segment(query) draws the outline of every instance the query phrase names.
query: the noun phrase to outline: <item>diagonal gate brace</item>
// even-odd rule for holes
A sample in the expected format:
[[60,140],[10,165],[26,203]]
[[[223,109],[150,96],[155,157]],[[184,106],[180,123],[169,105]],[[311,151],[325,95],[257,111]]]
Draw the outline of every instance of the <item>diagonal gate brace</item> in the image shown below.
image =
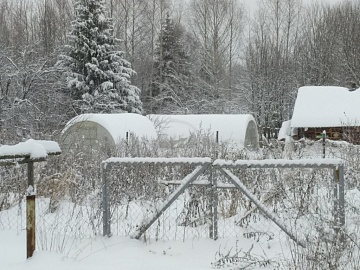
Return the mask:
[[305,244],[298,239],[296,237],[288,228],[278,220],[272,212],[267,209],[265,205],[252,194],[251,193],[236,175],[233,174],[230,170],[222,168],[218,168],[221,172],[225,176],[247,197],[269,218],[271,220],[282,230],[294,241],[300,246],[306,248]]
[[181,182],[182,182],[180,186],[169,196],[168,200],[164,202],[163,206],[151,217],[144,221],[142,225],[137,230],[134,234],[133,237],[138,240],[141,236],[165,211],[184,191],[197,177],[203,173],[210,164],[205,164],[201,166],[199,166],[192,172],[185,177]]

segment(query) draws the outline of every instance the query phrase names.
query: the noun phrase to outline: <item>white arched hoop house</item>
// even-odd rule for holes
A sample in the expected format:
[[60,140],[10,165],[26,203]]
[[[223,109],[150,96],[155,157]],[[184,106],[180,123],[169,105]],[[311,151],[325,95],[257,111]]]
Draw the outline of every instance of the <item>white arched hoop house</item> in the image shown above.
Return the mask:
[[106,144],[110,149],[114,149],[118,143],[130,136],[135,136],[141,138],[156,139],[157,135],[153,123],[146,117],[138,114],[130,113],[123,113],[121,114],[82,114],[75,117],[68,122],[62,132],[62,143],[65,147],[70,146],[75,142],[80,142],[90,148],[101,147]]
[[200,132],[214,136],[218,135],[219,143],[229,142],[243,148],[255,149],[259,147],[259,138],[257,125],[253,116],[248,114],[211,114],[189,115],[160,115],[152,114],[147,116],[154,122],[160,137],[177,140],[188,138],[192,134]]

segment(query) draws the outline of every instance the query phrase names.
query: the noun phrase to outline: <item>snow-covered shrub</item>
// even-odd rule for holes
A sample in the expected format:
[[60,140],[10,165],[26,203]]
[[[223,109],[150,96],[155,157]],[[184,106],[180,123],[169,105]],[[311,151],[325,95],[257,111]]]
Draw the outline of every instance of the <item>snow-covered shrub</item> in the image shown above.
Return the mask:
[[232,247],[228,250],[224,248],[223,250],[219,249],[215,256],[215,262],[211,263],[212,267],[216,269],[232,269],[264,269],[280,269],[280,264],[276,261],[271,258],[267,258],[265,254],[263,255],[256,255],[252,254],[253,245],[247,250],[242,250],[238,245],[237,241],[234,248]]

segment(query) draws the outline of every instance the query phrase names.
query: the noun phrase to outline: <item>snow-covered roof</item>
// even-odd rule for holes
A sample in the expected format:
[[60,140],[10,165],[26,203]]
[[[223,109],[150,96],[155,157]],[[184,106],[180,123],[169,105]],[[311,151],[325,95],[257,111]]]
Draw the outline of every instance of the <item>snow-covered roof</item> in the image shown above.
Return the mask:
[[280,128],[278,136],[278,140],[280,140],[284,139],[288,136],[290,136],[291,130],[291,120],[287,120],[289,121],[284,121],[282,124],[281,128]]
[[116,143],[120,140],[125,138],[127,131],[139,137],[145,137],[149,139],[155,139],[157,136],[153,123],[146,117],[138,114],[132,113],[122,113],[120,114],[82,114],[75,117],[68,122],[62,132],[63,134],[72,126],[78,123],[87,122],[93,122],[100,125],[108,131],[112,137],[115,143]]
[[21,142],[15,145],[4,145],[0,146],[0,158],[15,158],[28,157],[31,159],[41,159],[45,158],[50,154],[60,154],[61,150],[57,142],[50,141],[36,140],[30,139],[24,142]]
[[291,127],[327,127],[350,126],[360,126],[360,88],[354,91],[350,91],[346,88],[342,87],[328,86],[307,86],[299,88],[297,97],[291,122]]
[[201,131],[206,134],[209,133],[215,135],[218,130],[219,142],[235,142],[240,145],[244,146],[247,133],[250,122],[254,124],[254,134],[247,134],[252,136],[256,136],[255,140],[258,140],[258,136],[256,122],[252,115],[246,114],[212,114],[190,115],[156,115],[152,114],[147,116],[152,120],[162,124],[164,128],[161,131],[164,135],[176,139],[189,137],[190,133],[195,133]]
[[291,128],[291,120],[288,120],[283,122],[278,134],[278,140],[285,140],[286,138],[286,137],[295,135],[296,134],[295,132],[296,128]]

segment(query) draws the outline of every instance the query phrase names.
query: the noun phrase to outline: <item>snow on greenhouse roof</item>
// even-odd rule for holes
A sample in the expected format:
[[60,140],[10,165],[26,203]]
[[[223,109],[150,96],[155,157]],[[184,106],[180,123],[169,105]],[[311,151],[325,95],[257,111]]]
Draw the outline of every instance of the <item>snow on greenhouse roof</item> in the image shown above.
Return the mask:
[[284,121],[282,124],[281,128],[280,128],[278,136],[278,140],[280,140],[284,139],[288,136],[290,136],[291,132],[291,120],[287,120],[289,121]]
[[[202,133],[215,135],[218,130],[219,133],[219,141],[222,142],[229,141],[236,142],[243,145],[245,141],[247,128],[251,120],[256,125],[255,120],[252,115],[246,114],[212,114],[190,115],[156,115],[152,114],[147,116],[153,121],[158,122],[164,126],[163,130],[161,130],[162,135],[177,139],[189,137],[190,133],[196,133],[201,131]],[[257,133],[253,136],[258,136]]]
[[98,124],[105,128],[111,135],[115,143],[119,140],[125,138],[127,132],[132,133],[139,137],[145,137],[149,139],[155,139],[157,136],[153,123],[146,117],[138,114],[132,113],[122,113],[120,114],[82,114],[75,117],[68,122],[62,132],[63,133],[72,126],[78,123],[85,122],[93,122]]
[[350,126],[360,126],[360,88],[354,91],[350,91],[346,88],[342,87],[328,86],[307,86],[299,88],[297,97],[291,122],[291,127],[327,127]]
[[278,140],[283,140],[287,138],[288,136],[292,136],[296,134],[295,133],[296,128],[291,128],[291,120],[288,120],[283,122],[278,134]]

